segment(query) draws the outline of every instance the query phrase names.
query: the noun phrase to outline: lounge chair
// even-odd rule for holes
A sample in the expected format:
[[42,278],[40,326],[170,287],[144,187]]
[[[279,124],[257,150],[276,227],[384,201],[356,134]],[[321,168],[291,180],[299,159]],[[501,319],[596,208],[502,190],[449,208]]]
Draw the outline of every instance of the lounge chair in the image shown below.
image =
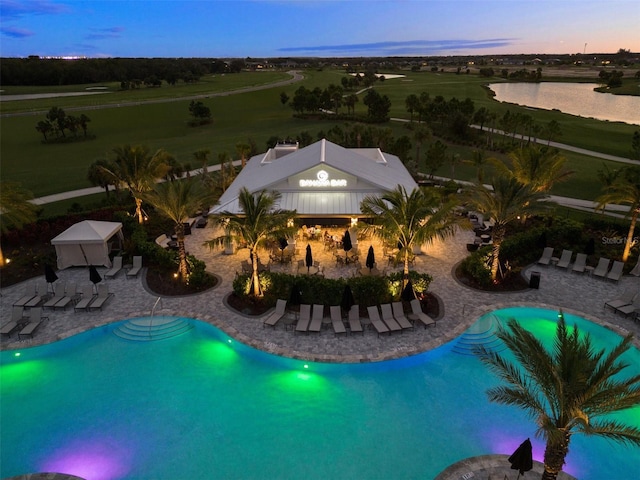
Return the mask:
[[12,312],[12,316],[11,321],[1,327],[0,334],[9,336],[24,323],[23,312],[23,307],[13,307]]
[[571,271],[573,272],[580,273],[584,273],[586,267],[587,255],[583,253],[579,253],[576,255],[576,259]]
[[307,304],[300,304],[300,310],[299,319],[296,325],[295,332],[307,332],[309,326],[311,315],[311,305]]
[[542,255],[538,261],[537,263],[543,265],[549,265],[550,262],[553,255],[553,251],[554,251],[553,247],[545,247]]
[[391,304],[381,304],[380,306],[382,318],[383,321],[387,326],[391,332],[402,331],[402,328],[399,323],[395,320],[393,316]]
[[360,332],[364,334],[364,330],[360,321],[359,312],[359,305],[353,305],[349,311],[348,317],[349,327],[351,333],[356,332]]
[[609,258],[602,257],[601,259],[600,257],[598,264],[592,273],[592,276],[596,277],[605,278],[609,269],[610,262],[611,262]]
[[409,321],[405,315],[403,306],[401,302],[393,302],[392,305],[393,315],[395,319],[398,323],[404,329],[413,329],[414,325]]
[[74,307],[74,311],[83,310],[87,310],[94,298],[93,291],[93,287],[90,285],[85,285],[82,290],[81,294],[81,298]]
[[140,256],[134,256],[133,259],[133,266],[126,273],[126,278],[133,277],[137,277],[138,273],[141,271],[142,267],[142,257]]
[[309,332],[319,333],[321,331],[324,315],[324,305],[313,304],[313,308],[312,317],[308,329]]
[[117,256],[113,258],[112,268],[103,274],[105,279],[110,278],[115,278],[115,277],[122,269],[123,265],[122,264],[122,260],[123,262],[122,256]]
[[54,287],[54,295],[45,302],[42,306],[44,308],[49,308],[53,309],[59,301],[60,302],[65,296],[65,286],[62,282],[57,282]]
[[389,329],[385,323],[381,320],[379,312],[377,306],[369,306],[367,308],[369,319],[372,325],[377,332],[379,337],[383,333],[389,333]]
[[628,316],[636,312],[640,311],[640,294],[636,295],[632,304],[626,305],[615,309],[617,313],[620,313],[626,316]]
[[330,316],[333,329],[335,335],[342,334],[346,334],[346,329],[342,320],[342,314],[340,306],[330,306]]
[[624,262],[618,261],[614,261],[610,271],[609,272],[606,276],[607,279],[617,282],[619,281],[623,274]]
[[621,296],[615,299],[605,302],[604,308],[609,307],[615,310],[624,306],[631,305],[633,302],[636,296],[640,295],[640,290],[634,289],[629,289],[624,292]]
[[410,303],[412,310],[412,317],[421,322],[425,328],[428,326],[436,326],[436,321],[428,315],[423,312],[421,305],[418,299],[413,299]]
[[63,310],[77,298],[77,287],[75,283],[67,283],[64,296],[54,305],[54,309],[63,309]]
[[49,297],[47,283],[45,282],[39,282],[36,287],[37,291],[36,296],[31,299],[23,305],[26,308],[30,308],[38,306],[41,302],[45,301]]
[[558,262],[556,265],[558,268],[562,268],[567,269],[571,261],[573,254],[572,250],[568,250],[564,249]]
[[91,310],[97,309],[101,310],[103,306],[106,302],[113,294],[109,293],[108,284],[104,283],[98,285],[98,293],[96,298],[90,303],[88,308]]
[[42,316],[42,307],[32,307],[29,313],[29,322],[19,331],[18,336],[21,341],[25,337],[30,337],[32,338],[35,331],[42,322],[49,317]]
[[263,329],[265,325],[275,328],[278,322],[283,318],[285,314],[286,304],[286,300],[278,299],[276,304],[275,311],[271,313],[271,314],[263,323]]
[[23,307],[31,300],[37,296],[36,283],[28,283],[25,287],[22,297],[12,304],[15,307]]

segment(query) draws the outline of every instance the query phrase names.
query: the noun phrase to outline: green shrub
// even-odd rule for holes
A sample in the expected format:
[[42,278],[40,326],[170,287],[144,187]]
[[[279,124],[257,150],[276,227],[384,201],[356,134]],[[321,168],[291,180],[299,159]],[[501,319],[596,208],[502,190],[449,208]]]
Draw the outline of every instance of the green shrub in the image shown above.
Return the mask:
[[[409,273],[409,279],[411,282],[414,290],[419,296],[424,295],[427,291],[431,282],[433,281],[433,277],[431,275],[410,270]],[[398,299],[401,295],[402,289],[403,272],[401,271],[391,273],[387,276],[389,283],[389,287],[394,299]]]
[[461,262],[460,268],[462,273],[470,277],[481,287],[487,287],[492,284],[491,273],[487,260],[489,255],[491,254],[491,247],[484,247],[472,253]]

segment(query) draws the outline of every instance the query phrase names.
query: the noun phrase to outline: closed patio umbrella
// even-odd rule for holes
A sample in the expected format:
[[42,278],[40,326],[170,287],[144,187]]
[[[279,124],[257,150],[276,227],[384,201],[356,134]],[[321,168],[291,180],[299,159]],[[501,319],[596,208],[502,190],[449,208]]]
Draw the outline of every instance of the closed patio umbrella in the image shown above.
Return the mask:
[[366,265],[369,269],[370,271],[374,268],[375,262],[375,255],[374,251],[373,246],[370,246],[368,252],[366,260]]
[[284,237],[279,239],[279,247],[281,251],[281,262],[283,259],[284,250],[288,247],[288,242],[286,238],[285,239]]
[[52,284],[59,279],[57,275],[53,269],[49,264],[45,264],[44,269],[44,273],[46,282],[51,286],[53,292],[53,289]]
[[342,240],[343,242],[343,249],[345,252],[345,259],[346,257],[346,253],[350,251],[352,248],[352,244],[350,234],[348,230],[346,230]]
[[308,270],[308,274],[310,268],[313,264],[313,258],[311,248],[309,244],[308,244],[306,248],[305,264]]
[[413,288],[411,280],[409,280],[406,285],[402,291],[401,296],[402,300],[409,302],[414,299],[416,298],[415,292]]
[[95,266],[91,265],[89,268],[89,275],[90,281],[94,284],[94,288],[97,290],[96,284],[101,282],[102,278],[98,272]]
[[531,470],[533,468],[532,445],[529,438],[520,444],[520,445],[508,459],[511,464],[511,469],[517,470],[519,471],[518,478],[526,472]]

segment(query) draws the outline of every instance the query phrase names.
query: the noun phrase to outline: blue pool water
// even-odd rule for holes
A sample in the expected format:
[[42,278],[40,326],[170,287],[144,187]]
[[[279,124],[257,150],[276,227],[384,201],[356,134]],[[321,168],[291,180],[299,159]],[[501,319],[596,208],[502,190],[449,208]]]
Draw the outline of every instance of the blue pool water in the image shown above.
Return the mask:
[[[113,324],[46,346],[1,353],[0,382],[0,478],[36,471],[58,471],[94,480],[127,479],[416,479],[431,479],[449,465],[466,457],[495,453],[511,453],[527,436],[533,440],[535,459],[541,460],[544,446],[535,436],[535,424],[517,409],[487,402],[485,390],[498,383],[474,357],[452,353],[453,342],[430,352],[395,361],[342,365],[312,363],[272,356],[240,344],[209,325],[194,320],[195,328],[180,336],[156,342],[132,343],[113,335]],[[572,441],[566,471],[583,480],[636,478],[640,450],[578,435]],[[514,316],[543,338],[554,335],[556,311],[518,308],[495,311],[501,319]],[[567,321],[592,334],[604,348],[613,344],[620,338],[602,327],[567,314]],[[625,356],[631,365],[628,373],[640,373],[640,352],[635,348]],[[626,421],[640,427],[640,408],[621,415]]]

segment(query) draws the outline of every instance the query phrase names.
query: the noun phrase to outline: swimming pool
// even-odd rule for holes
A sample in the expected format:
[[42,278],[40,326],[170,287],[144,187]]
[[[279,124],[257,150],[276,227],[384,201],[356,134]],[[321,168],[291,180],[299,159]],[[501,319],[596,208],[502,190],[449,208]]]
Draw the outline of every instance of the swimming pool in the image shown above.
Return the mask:
[[[127,342],[112,334],[116,323],[53,344],[14,352],[2,352],[0,359],[1,477],[39,471],[55,471],[77,475],[92,480],[125,479],[206,479],[210,478],[259,479],[389,479],[432,478],[451,464],[466,457],[494,453],[511,453],[526,437],[532,438],[535,459],[541,460],[544,446],[534,437],[535,425],[517,409],[488,403],[484,390],[497,383],[476,358],[453,353],[455,341],[429,352],[399,360],[369,364],[345,365],[310,363],[270,355],[240,344],[209,325],[194,320],[194,328],[181,336],[150,343]],[[574,435],[565,471],[583,480],[608,478],[635,479],[640,450]],[[516,317],[540,336],[553,335],[557,311],[519,308],[494,311],[499,318]],[[569,324],[577,323],[605,346],[615,343],[618,336],[599,326],[570,315],[564,315]],[[635,373],[640,373],[640,352],[636,348],[626,355]],[[640,426],[640,408],[624,413],[625,420]]]

